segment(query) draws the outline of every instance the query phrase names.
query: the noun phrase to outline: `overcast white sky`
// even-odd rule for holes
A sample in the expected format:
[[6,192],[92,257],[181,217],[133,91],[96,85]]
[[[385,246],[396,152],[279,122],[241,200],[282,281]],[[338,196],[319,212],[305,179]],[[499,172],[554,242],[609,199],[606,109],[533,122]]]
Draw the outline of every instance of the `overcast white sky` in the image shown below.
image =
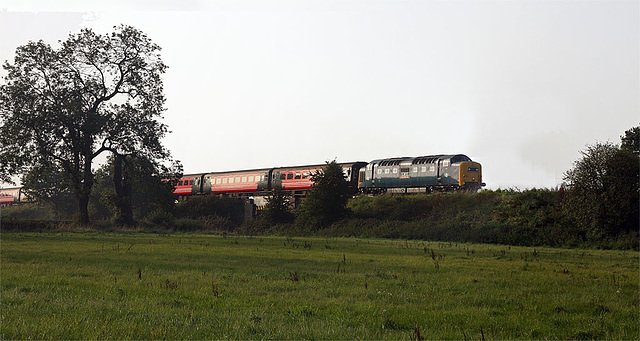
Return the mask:
[[624,131],[640,123],[640,9],[638,1],[410,1],[343,0],[241,1],[50,1],[0,0],[0,61],[12,61],[16,47],[39,38],[54,45],[82,27],[89,27],[100,33],[109,33],[114,25],[129,24],[141,30],[162,47],[163,60],[169,67],[164,79],[166,102],[165,122],[172,132],[164,142],[188,173],[322,163],[327,160],[364,161],[388,157],[456,153],[466,154],[483,165],[484,179],[489,188],[556,187],[587,144],[610,141],[617,144]]

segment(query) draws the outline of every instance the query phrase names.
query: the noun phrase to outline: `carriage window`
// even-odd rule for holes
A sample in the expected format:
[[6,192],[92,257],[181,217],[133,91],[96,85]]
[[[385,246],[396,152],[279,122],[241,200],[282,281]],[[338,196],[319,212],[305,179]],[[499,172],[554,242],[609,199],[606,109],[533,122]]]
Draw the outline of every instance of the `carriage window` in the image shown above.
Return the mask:
[[249,182],[254,182],[254,176],[249,176],[248,179]]
[[434,172],[435,170],[435,166],[431,165],[433,166],[430,166],[429,170],[430,172]]
[[442,165],[444,167],[449,167],[450,165],[450,160],[443,160]]
[[227,184],[228,182],[228,178],[223,178],[222,181],[223,184]]
[[241,178],[243,179],[241,181],[244,183],[248,182],[247,181],[247,177],[246,176]]
[[398,168],[396,167],[393,168],[393,173],[396,174],[398,173]]
[[301,179],[301,174],[300,173],[296,173],[295,175],[295,179]]
[[215,184],[221,184],[222,180],[221,178],[217,178],[215,182],[217,183]]
[[388,168],[384,170],[385,174],[389,174],[390,172],[390,168],[389,170]]
[[232,177],[229,178],[229,182],[230,184],[234,183],[234,178]]
[[182,186],[183,185],[183,181],[181,180],[178,182],[178,186]]
[[305,179],[309,178],[309,173],[303,173],[302,176],[303,179]]
[[239,177],[235,177],[235,181],[236,183],[240,183],[241,181],[240,182],[241,178]]
[[412,167],[412,172],[414,173],[418,173],[418,167],[416,166],[417,167]]
[[293,179],[293,173],[289,173],[288,175],[287,173],[287,180]]
[[193,180],[189,180],[189,185],[193,185]]
[[421,172],[426,173],[427,171],[427,167],[426,166],[422,166],[421,168]]

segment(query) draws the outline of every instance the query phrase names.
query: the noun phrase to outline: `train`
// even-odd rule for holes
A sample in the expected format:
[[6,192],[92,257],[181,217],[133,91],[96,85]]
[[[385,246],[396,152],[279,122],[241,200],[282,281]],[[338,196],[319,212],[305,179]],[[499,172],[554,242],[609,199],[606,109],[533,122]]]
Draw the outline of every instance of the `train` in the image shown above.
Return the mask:
[[[346,180],[362,194],[376,194],[389,192],[415,192],[452,191],[457,190],[476,191],[485,185],[482,181],[482,167],[480,163],[471,160],[468,156],[461,154],[434,155],[415,157],[399,157],[374,160],[370,162],[357,162],[337,163],[342,167]],[[184,175],[177,183],[173,193],[183,198],[194,195],[216,194],[242,196],[262,196],[277,186],[295,195],[302,195],[314,186],[311,175],[322,170],[325,165],[304,165],[306,166],[280,167],[234,171],[191,174]]]

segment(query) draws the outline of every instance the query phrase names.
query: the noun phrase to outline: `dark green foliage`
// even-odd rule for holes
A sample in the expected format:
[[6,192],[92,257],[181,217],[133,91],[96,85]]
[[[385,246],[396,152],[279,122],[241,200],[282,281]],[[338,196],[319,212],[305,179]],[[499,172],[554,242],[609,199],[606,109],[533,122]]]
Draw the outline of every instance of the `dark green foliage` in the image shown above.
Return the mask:
[[625,135],[621,136],[621,149],[630,151],[637,155],[640,155],[640,126],[634,127],[626,131]]
[[264,208],[264,209],[260,214],[260,218],[268,225],[292,223],[295,217],[292,211],[292,206],[291,197],[280,187],[275,187],[267,199],[267,203]]
[[[108,163],[96,172],[96,195],[92,203],[94,207],[103,207],[109,212],[107,217],[102,213],[98,218],[105,219],[111,219],[116,225],[129,226],[135,225],[135,221],[141,221],[151,214],[157,216],[159,211],[172,214],[176,196],[172,195],[174,181],[181,176],[182,171],[180,163],[174,163],[171,167],[167,167],[157,162],[140,157],[128,156],[119,156],[114,158],[110,158]],[[124,160],[121,165],[120,176],[116,175],[116,159]],[[120,178],[120,193],[116,192],[115,180]]]
[[327,226],[347,216],[348,212],[347,203],[356,191],[349,183],[346,179],[341,166],[335,161],[328,162],[321,172],[316,173],[312,177],[314,184],[312,189],[308,192],[307,197],[296,213],[296,225],[309,229],[314,230]]
[[70,188],[70,184],[68,178],[63,171],[59,171],[49,165],[37,165],[22,177],[22,183],[24,192],[38,202],[45,206],[51,207],[55,213],[55,219],[66,219],[71,217],[77,210],[77,202]]
[[640,166],[640,160],[633,150],[619,147],[610,143],[602,143],[589,146],[582,153],[582,158],[574,163],[574,168],[566,172],[565,179],[567,183],[566,214],[575,221],[576,225],[588,232],[590,238],[597,239],[614,237],[621,233],[639,230],[639,199],[638,195]]
[[530,246],[598,247],[605,248],[638,248],[637,242],[638,234],[636,230],[598,239],[591,238],[587,231],[576,224],[566,216],[564,205],[568,194],[562,190],[534,189],[527,191],[484,191],[477,193],[458,193],[430,195],[359,197],[349,202],[349,207],[353,213],[352,218],[342,220],[316,233],[321,235],[433,240],[457,242],[475,242]]
[[52,205],[44,204],[26,204],[24,205],[9,206],[0,208],[0,216],[1,220],[0,225],[4,224],[8,219],[19,220],[45,220],[54,221],[58,220],[60,216]]
[[189,200],[178,203],[175,208],[175,217],[179,219],[184,219],[198,221],[209,229],[213,230],[230,231],[244,222],[244,212],[245,202],[242,198],[219,197],[212,195],[207,196],[197,196],[189,198]]

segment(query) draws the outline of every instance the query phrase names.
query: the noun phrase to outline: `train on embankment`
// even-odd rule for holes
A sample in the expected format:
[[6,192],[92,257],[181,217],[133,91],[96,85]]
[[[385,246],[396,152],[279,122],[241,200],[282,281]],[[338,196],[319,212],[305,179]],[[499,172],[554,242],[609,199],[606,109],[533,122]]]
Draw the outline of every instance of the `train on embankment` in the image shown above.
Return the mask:
[[[482,181],[482,165],[463,154],[435,155],[415,157],[402,157],[374,160],[370,162],[358,162],[340,163],[346,180],[362,194],[374,194],[391,192],[423,192],[464,190],[469,191],[476,191],[485,185]],[[295,195],[302,195],[313,187],[311,175],[322,170],[325,165],[318,164],[288,167],[279,167],[233,171],[190,174],[184,175],[177,184],[173,193],[180,196],[216,194],[244,196],[263,196],[277,186]]]

